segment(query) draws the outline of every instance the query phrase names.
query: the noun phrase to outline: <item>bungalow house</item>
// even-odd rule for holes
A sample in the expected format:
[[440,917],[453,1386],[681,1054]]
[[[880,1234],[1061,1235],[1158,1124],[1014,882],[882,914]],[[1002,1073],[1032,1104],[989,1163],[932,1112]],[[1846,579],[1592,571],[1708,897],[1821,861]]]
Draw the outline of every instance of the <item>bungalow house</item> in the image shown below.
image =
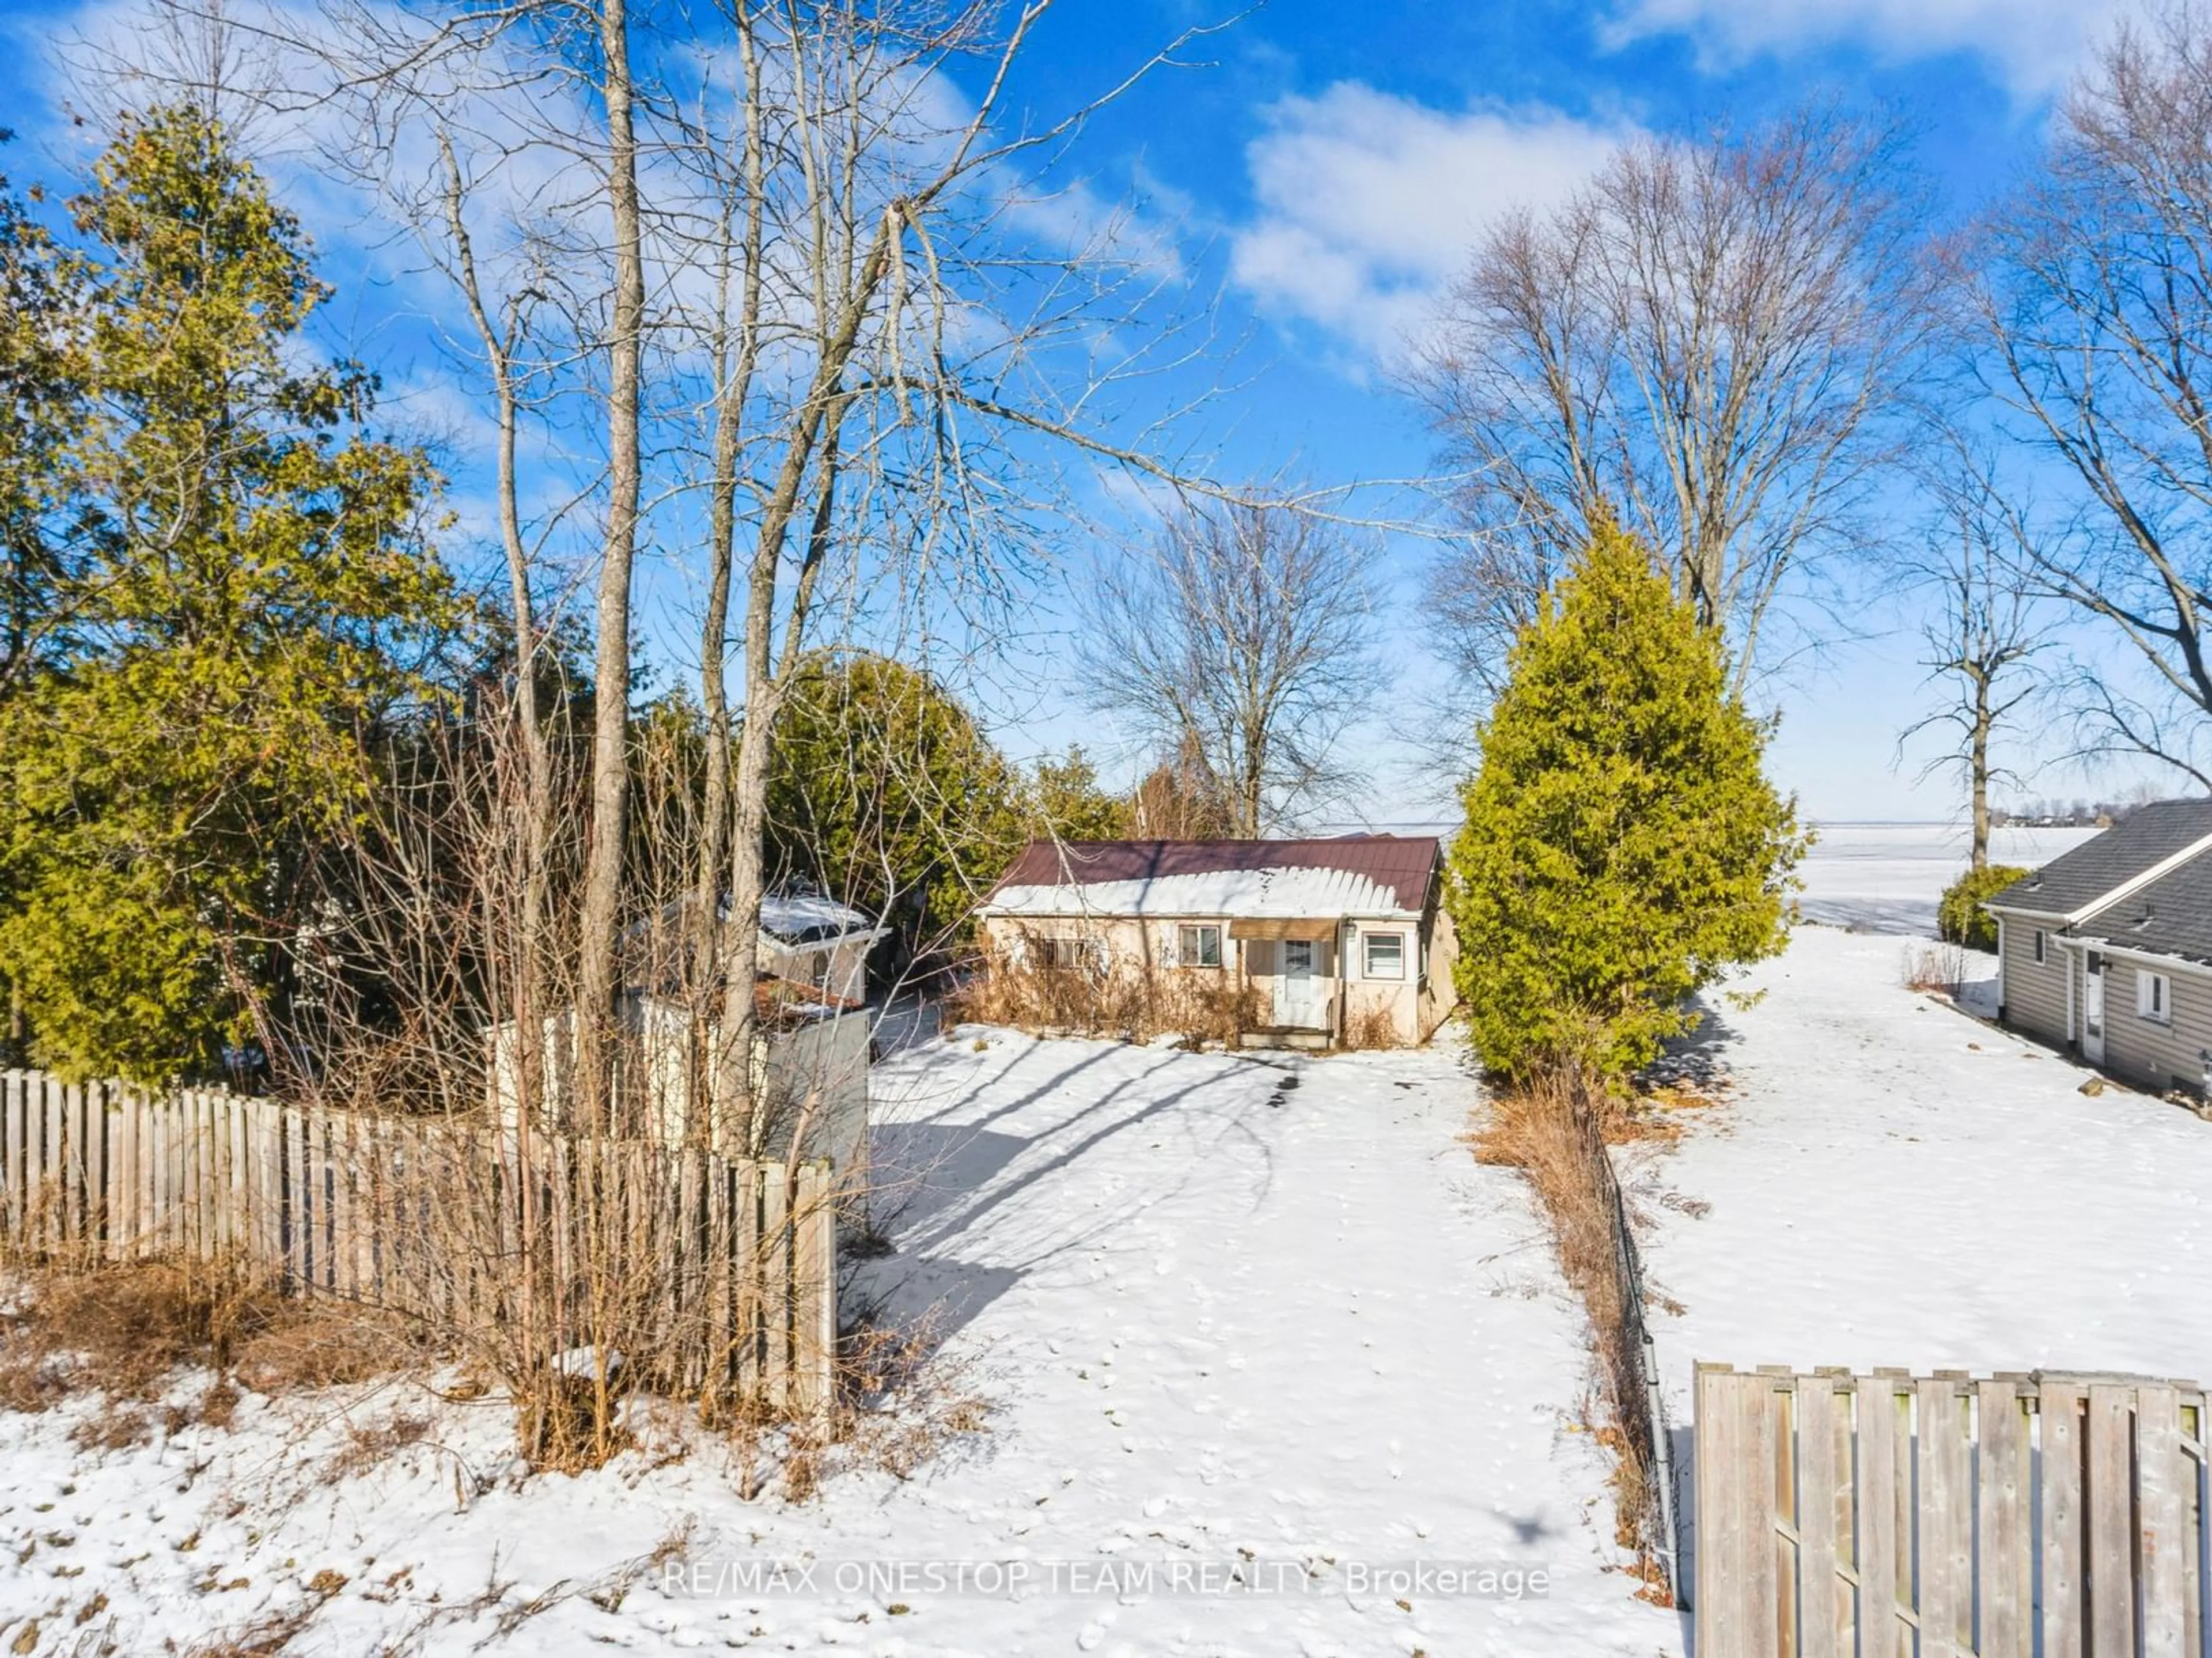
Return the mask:
[[1455,1005],[1451,923],[1440,907],[1443,864],[1436,838],[1356,834],[1331,839],[1032,842],[1005,872],[977,912],[987,946],[1003,958],[1106,974],[1193,973],[1256,992],[1268,1024],[1246,1040],[1256,1045],[1327,1048],[1342,1044],[1351,1021],[1386,1017],[1399,1042],[1416,1044],[1430,1037]]
[[1986,905],[1999,924],[1999,1019],[2008,1027],[2063,1048],[2124,1080],[2161,1092],[2179,1089],[2205,1095],[2212,1084],[2212,799],[2151,804],[1997,894]]

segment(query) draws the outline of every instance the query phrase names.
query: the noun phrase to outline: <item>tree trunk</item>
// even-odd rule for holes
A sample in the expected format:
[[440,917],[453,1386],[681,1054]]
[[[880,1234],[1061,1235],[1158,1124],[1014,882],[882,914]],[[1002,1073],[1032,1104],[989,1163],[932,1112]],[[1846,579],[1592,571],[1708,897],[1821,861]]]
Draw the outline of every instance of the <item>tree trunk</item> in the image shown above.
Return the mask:
[[640,369],[644,292],[625,0],[602,0],[600,19],[608,139],[608,178],[615,268],[607,398],[609,495],[603,559],[596,599],[597,647],[589,838],[580,908],[577,1026],[577,1078],[580,1105],[591,1122],[604,1122],[609,1104],[608,1042],[618,978],[618,938],[628,790],[627,728],[629,671],[629,609],[640,490]]
[[1992,724],[1990,681],[1984,677],[1975,680],[1973,720],[1970,734],[1970,757],[1972,798],[1972,842],[1971,867],[1978,871],[1987,866],[1990,829],[1989,789],[1990,772],[1989,749]]
[[464,210],[465,185],[447,135],[441,129],[436,140],[447,177],[447,228],[453,242],[459,285],[481,341],[492,377],[496,423],[495,490],[501,544],[507,574],[514,648],[514,728],[523,747],[521,797],[513,803],[510,852],[519,857],[516,927],[504,997],[507,1014],[515,1021],[518,1102],[524,1121],[544,1104],[543,1048],[545,1001],[542,993],[547,954],[544,934],[550,875],[552,783],[550,756],[542,727],[536,671],[539,641],[519,499],[518,430],[520,396],[514,377],[514,351],[520,330],[511,314],[506,329],[495,325],[483,292]]
[[[709,516],[709,589],[702,639],[702,689],[708,729],[703,827],[694,896],[694,929],[690,943],[695,1017],[705,1022],[719,965],[723,891],[732,833],[730,795],[732,732],[726,677],[726,646],[737,520],[738,463],[757,349],[763,245],[764,159],[758,55],[747,9],[736,13],[741,70],[746,98],[743,161],[745,227],[741,246],[732,246],[729,203],[725,203],[720,246],[720,311],[714,359],[717,400]],[[737,337],[732,349],[729,315],[732,258],[738,262]],[[704,1102],[694,1100],[695,1121],[702,1121]]]
[[[709,585],[701,640],[702,694],[707,726],[703,818],[694,886],[690,936],[690,988],[701,1018],[715,976],[723,878],[729,845],[729,782],[732,732],[725,670],[736,515],[735,491],[738,414],[726,391],[717,416],[709,513]],[[717,348],[715,373],[725,384],[729,369],[726,351]]]

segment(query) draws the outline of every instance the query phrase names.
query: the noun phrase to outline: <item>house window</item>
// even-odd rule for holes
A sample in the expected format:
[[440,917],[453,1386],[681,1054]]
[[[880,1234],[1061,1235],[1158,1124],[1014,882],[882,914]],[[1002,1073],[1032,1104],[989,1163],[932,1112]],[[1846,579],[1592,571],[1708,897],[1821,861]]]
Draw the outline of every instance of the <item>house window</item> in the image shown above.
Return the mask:
[[2139,1016],[2145,1019],[2162,1023],[2171,1023],[2171,992],[2169,976],[2162,973],[2138,972],[2136,982]]
[[1403,934],[1393,933],[1364,933],[1364,976],[1368,979],[1400,980],[1404,976]]
[[1188,967],[1218,968],[1221,966],[1221,928],[1217,925],[1183,925],[1179,929],[1179,958],[1182,965]]
[[1085,948],[1086,941],[1077,938],[1060,937],[1046,937],[1036,941],[1040,966],[1053,969],[1073,969],[1085,965],[1088,956]]
[[2047,958],[2047,933],[2042,929],[2034,930],[2033,937],[2033,961],[2037,965],[2045,964]]

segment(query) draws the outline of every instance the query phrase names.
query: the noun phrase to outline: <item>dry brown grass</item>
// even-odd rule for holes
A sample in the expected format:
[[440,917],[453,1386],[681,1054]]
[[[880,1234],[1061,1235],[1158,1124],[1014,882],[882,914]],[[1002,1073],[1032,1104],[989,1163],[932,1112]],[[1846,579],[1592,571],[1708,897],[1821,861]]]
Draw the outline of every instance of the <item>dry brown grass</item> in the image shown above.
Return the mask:
[[1492,1101],[1487,1122],[1469,1137],[1477,1162],[1518,1169],[1534,1191],[1553,1236],[1563,1273],[1583,1303],[1592,1327],[1597,1386],[1591,1432],[1615,1455],[1617,1540],[1638,1556],[1639,1570],[1652,1581],[1662,1520],[1650,1494],[1656,1451],[1645,1406],[1641,1340],[1638,1315],[1616,1228],[1626,1224],[1604,1146],[1613,1135],[1636,1139],[1639,1111],[1570,1072],[1552,1072]]
[[208,1635],[185,1649],[185,1658],[278,1658],[313,1620],[322,1602],[319,1600],[261,1616],[240,1627]]
[[190,1418],[227,1426],[240,1399],[230,1376],[260,1392],[272,1392],[360,1379],[392,1369],[412,1353],[389,1323],[349,1306],[285,1300],[229,1266],[159,1260],[118,1265],[42,1266],[16,1272],[15,1308],[0,1333],[0,1408],[40,1411],[77,1392],[97,1390],[113,1401],[110,1411],[78,1425],[86,1442],[112,1447],[136,1442],[151,1430],[148,1418],[131,1406],[155,1399],[186,1367],[204,1367],[216,1372]]
[[257,1392],[269,1394],[362,1382],[400,1370],[421,1357],[421,1347],[412,1333],[398,1321],[376,1310],[341,1302],[311,1299],[280,1303],[279,1315],[246,1334],[237,1345],[233,1370],[240,1383]]
[[428,1416],[396,1407],[381,1418],[349,1424],[346,1441],[328,1465],[328,1478],[334,1481],[365,1473],[382,1464],[401,1449],[420,1443],[428,1436],[432,1424]]
[[1095,973],[1085,968],[1043,968],[996,957],[945,1001],[945,1022],[999,1024],[1032,1031],[1059,1032],[1145,1042],[1169,1035],[1228,1046],[1266,1022],[1261,994],[1219,969],[1163,969],[1150,974]]

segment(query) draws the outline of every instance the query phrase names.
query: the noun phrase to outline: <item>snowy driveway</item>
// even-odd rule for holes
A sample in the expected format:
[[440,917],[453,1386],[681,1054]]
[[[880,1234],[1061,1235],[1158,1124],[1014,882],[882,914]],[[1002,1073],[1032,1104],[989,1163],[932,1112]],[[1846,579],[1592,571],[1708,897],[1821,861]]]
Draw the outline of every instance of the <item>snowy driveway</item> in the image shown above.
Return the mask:
[[918,1292],[957,1309],[1001,1406],[985,1463],[971,1477],[932,1480],[891,1534],[901,1546],[1003,1550],[1013,1539],[1041,1558],[1463,1562],[1551,1568],[1550,1598],[1520,1601],[1329,1592],[1297,1596],[934,1609],[913,1635],[988,1620],[996,1651],[1048,1651],[1072,1641],[1139,1653],[1654,1653],[1672,1637],[1672,1619],[1635,1603],[1613,1561],[1601,1461],[1568,1424],[1584,1376],[1581,1332],[1516,1179],[1474,1164],[1461,1143],[1473,1088],[1449,1052],[1268,1060],[1000,1035],[988,1052],[942,1043],[901,1058],[897,1114],[913,1195],[898,1235]]

